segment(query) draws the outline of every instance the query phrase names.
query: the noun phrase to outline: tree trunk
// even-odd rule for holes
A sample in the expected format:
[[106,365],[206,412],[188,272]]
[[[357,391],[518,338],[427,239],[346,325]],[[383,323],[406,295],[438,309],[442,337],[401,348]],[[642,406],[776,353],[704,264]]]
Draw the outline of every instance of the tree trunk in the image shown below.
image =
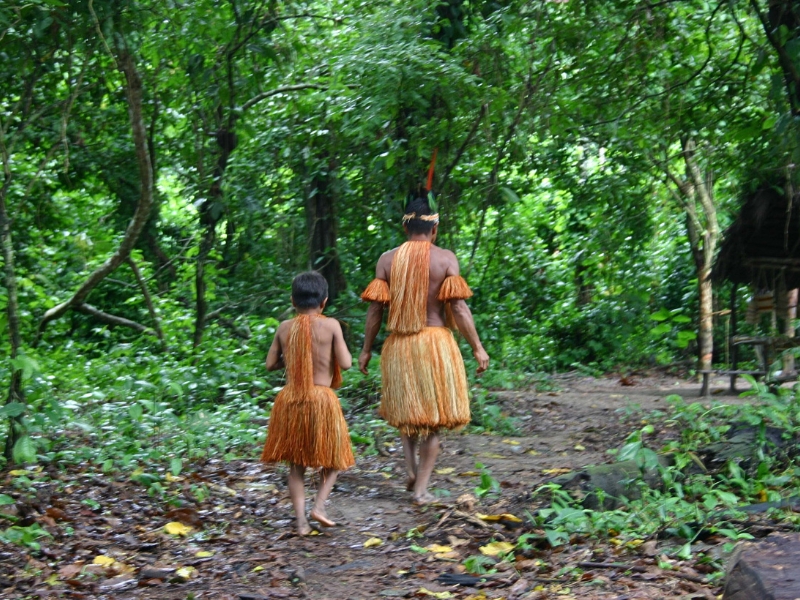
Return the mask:
[[48,310],[41,320],[34,345],[37,344],[48,323],[61,317],[68,311],[84,304],[91,291],[106,277],[127,259],[146,223],[153,203],[153,186],[152,169],[147,144],[147,138],[142,109],[142,82],[130,53],[122,52],[119,58],[119,65],[125,76],[127,84],[126,89],[129,116],[131,125],[141,188],[139,202],[117,251],[87,278],[70,299]]
[[[7,293],[7,316],[12,359],[18,356],[22,344],[19,313],[17,287],[15,273],[14,252],[12,242],[11,224],[8,216],[6,197],[11,181],[11,174],[6,171],[4,184],[0,191],[0,245],[4,262],[4,276]],[[25,403],[21,369],[12,368],[12,372],[6,404],[14,402]],[[4,456],[11,462],[13,457],[12,452],[21,432],[21,417],[10,418],[9,428],[4,449]]]
[[216,140],[220,150],[214,170],[212,182],[207,198],[200,207],[200,221],[204,228],[197,257],[195,271],[195,322],[193,340],[193,345],[196,349],[202,342],[205,327],[207,322],[208,306],[206,296],[205,265],[216,241],[216,227],[224,213],[224,202],[222,186],[229,159],[238,144],[238,139],[234,132],[221,129],[216,133]]
[[335,195],[331,189],[330,172],[331,167],[329,164],[327,173],[315,175],[312,181],[311,190],[306,200],[306,221],[310,241],[309,267],[321,273],[328,283],[328,293],[329,303],[333,304],[341,293],[346,287],[346,281],[337,249],[337,221],[335,211]]

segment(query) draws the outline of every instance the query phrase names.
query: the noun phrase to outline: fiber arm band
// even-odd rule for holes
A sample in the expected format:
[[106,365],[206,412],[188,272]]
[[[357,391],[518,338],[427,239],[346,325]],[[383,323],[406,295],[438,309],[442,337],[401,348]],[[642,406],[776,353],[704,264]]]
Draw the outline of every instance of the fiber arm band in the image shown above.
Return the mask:
[[445,278],[442,284],[437,299],[443,302],[456,299],[465,299],[470,298],[473,294],[464,278],[458,275],[452,275]]
[[385,280],[374,278],[361,295],[361,299],[365,301],[378,302],[386,304],[390,302],[390,296],[388,283]]

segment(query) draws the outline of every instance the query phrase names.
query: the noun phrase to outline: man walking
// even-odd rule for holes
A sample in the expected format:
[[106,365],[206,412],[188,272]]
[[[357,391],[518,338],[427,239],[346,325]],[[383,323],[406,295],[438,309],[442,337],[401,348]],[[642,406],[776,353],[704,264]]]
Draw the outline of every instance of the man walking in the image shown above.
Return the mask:
[[438,230],[438,214],[432,214],[433,195],[429,192],[426,198],[417,198],[408,203],[402,221],[409,241],[383,254],[378,261],[375,278],[361,296],[371,303],[367,313],[364,345],[359,358],[359,368],[366,375],[373,343],[381,327],[385,306],[389,308],[387,326],[391,334],[384,344],[381,356],[382,385],[381,416],[400,431],[408,476],[407,486],[416,504],[426,504],[436,500],[427,488],[439,451],[439,429],[458,429],[470,422],[469,395],[464,364],[457,344],[449,327],[460,331],[472,348],[480,373],[488,368],[489,358],[479,339],[470,309],[464,300],[473,294],[459,272],[459,265],[454,253],[434,245]]

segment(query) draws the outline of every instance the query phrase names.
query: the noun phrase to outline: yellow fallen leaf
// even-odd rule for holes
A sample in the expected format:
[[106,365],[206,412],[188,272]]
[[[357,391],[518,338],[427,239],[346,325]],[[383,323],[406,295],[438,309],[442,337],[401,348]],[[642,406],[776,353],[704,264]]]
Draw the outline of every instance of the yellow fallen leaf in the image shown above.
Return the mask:
[[446,553],[452,551],[452,547],[435,544],[431,544],[425,547],[429,551],[436,553]]
[[381,472],[380,475],[386,479],[389,479],[393,477],[393,475],[389,473],[387,473]]
[[259,565],[252,569],[252,572],[259,572],[264,570],[264,567],[260,565]]
[[480,476],[480,473],[476,471],[465,471],[467,472],[462,472],[457,475],[461,476],[468,477],[473,477]]
[[479,549],[481,553],[487,556],[496,556],[510,552],[514,549],[515,545],[509,542],[496,541],[481,547]]
[[383,542],[380,538],[374,537],[372,537],[365,541],[363,545],[366,548],[378,546],[382,546]]
[[544,469],[542,472],[547,475],[555,475],[569,473],[573,470],[572,469],[566,468],[554,468],[552,469]]
[[455,470],[455,468],[449,467],[448,468],[444,468],[436,469],[435,473],[442,475],[447,475],[453,473]]
[[487,521],[501,521],[522,522],[522,520],[514,515],[509,513],[505,513],[494,515],[487,515],[480,513],[476,513],[476,515],[479,519]]
[[478,456],[489,458],[498,459],[503,459],[507,458],[506,456],[496,453],[490,453],[486,452],[488,453],[482,453]]
[[638,547],[644,543],[644,540],[640,539],[635,539],[628,541],[625,545],[632,548],[636,548]]
[[433,556],[438,560],[457,560],[461,558],[460,554],[456,551],[452,551],[448,552],[437,553]]
[[513,445],[520,445],[520,442],[518,441],[508,439],[504,439],[503,441],[502,439],[502,443]]
[[625,544],[624,540],[621,539],[617,537],[609,538],[609,542],[614,545],[619,546]]
[[530,450],[526,452],[527,454],[532,456],[536,456],[540,454],[540,452],[534,450]]
[[182,579],[189,580],[197,574],[197,570],[193,567],[189,566],[185,566],[178,569],[175,573],[176,576]]
[[574,449],[578,451],[585,451],[586,449],[583,445],[579,444],[578,444],[574,446]]
[[314,536],[322,535],[319,531],[315,530],[313,530],[307,535]]
[[97,555],[93,560],[93,564],[101,565],[104,566],[108,566],[112,565],[115,561],[115,559],[111,557],[103,555]]
[[214,552],[208,551],[200,551],[195,554],[196,557],[200,558],[204,558],[214,556]]
[[9,471],[9,474],[13,476],[27,476],[31,474],[29,471],[23,469],[21,470],[15,470]]
[[165,476],[165,480],[168,482],[179,482],[184,480],[184,477],[180,476],[175,476],[173,475],[169,472],[167,472]]
[[454,597],[452,593],[448,591],[438,592],[434,592],[422,587],[416,593],[416,595],[424,595],[443,600],[449,599]]
[[186,535],[192,531],[192,527],[186,525],[176,521],[172,521],[174,522],[167,523],[164,528],[167,533],[173,535]]
[[399,570],[395,573],[400,576],[400,575],[404,575],[409,573],[409,571],[405,570]]

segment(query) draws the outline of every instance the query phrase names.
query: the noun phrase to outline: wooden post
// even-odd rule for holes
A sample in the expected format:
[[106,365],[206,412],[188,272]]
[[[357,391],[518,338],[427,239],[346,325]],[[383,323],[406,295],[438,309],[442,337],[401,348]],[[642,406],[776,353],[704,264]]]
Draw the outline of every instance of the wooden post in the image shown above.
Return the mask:
[[730,297],[730,322],[729,351],[731,359],[731,364],[730,387],[729,391],[732,395],[737,393],[736,386],[738,363],[738,346],[734,344],[734,340],[737,335],[738,329],[737,302],[737,297],[738,285],[733,282]]
[[[798,288],[786,291],[786,312],[784,316],[784,324],[783,333],[788,338],[795,338],[794,320],[797,314]],[[782,369],[784,377],[790,376],[794,376],[796,370],[795,361],[795,356],[789,351],[783,353],[783,362]]]

